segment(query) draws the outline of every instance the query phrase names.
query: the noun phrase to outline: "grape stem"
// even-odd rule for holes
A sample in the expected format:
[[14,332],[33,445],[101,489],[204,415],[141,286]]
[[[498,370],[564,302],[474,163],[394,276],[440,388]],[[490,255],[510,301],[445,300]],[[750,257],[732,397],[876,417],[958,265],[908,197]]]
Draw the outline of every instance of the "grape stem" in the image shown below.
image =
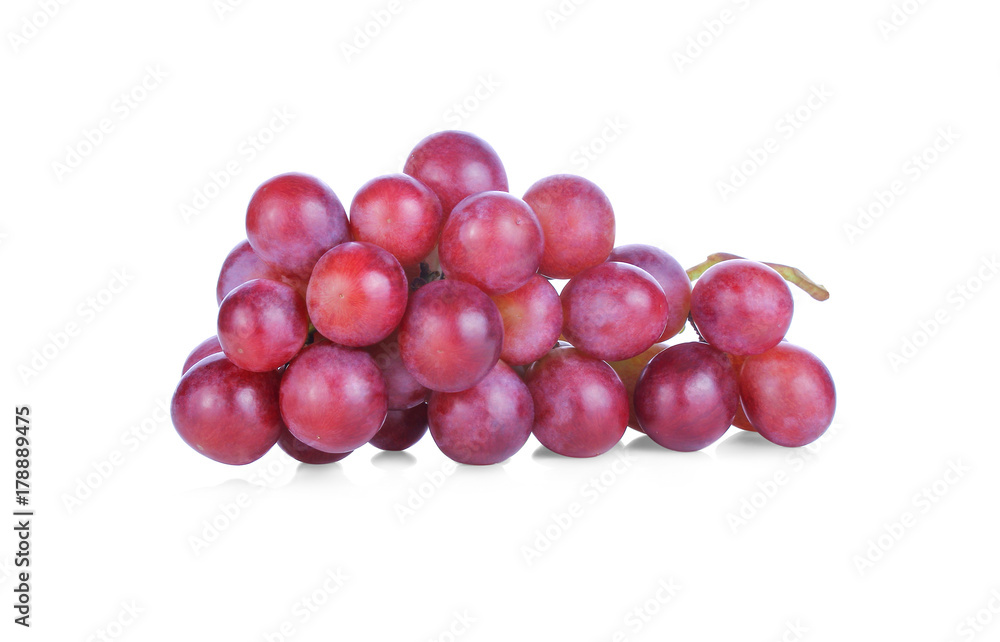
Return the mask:
[[[830,298],[830,292],[824,287],[816,283],[797,268],[781,264],[762,262],[776,271],[785,279],[807,293],[813,298],[819,301],[824,301]],[[687,270],[688,276],[693,282],[705,273],[710,267],[725,261],[745,258],[734,254],[720,252],[710,255],[707,260]]]

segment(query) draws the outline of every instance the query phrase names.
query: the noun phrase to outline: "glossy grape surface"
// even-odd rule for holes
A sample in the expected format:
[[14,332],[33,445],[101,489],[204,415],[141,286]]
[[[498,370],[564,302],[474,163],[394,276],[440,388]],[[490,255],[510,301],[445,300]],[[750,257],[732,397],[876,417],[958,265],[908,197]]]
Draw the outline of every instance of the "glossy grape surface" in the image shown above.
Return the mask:
[[738,381],[727,356],[710,345],[698,342],[675,345],[663,351],[651,360],[637,382],[634,395],[636,415],[644,432],[657,443],[672,450],[688,452],[699,450],[717,441],[731,425],[740,402]]
[[432,437],[443,453],[460,464],[487,465],[505,461],[523,447],[531,433],[534,415],[532,398],[523,380],[501,360],[482,381],[465,391],[454,393],[433,392],[428,405],[428,418]]
[[283,283],[264,279],[257,279],[239,286],[227,295],[219,309],[217,328],[219,341],[227,357],[240,368],[256,372],[262,372],[274,370],[285,364],[299,352],[308,337],[309,319],[305,304],[294,288]]
[[171,417],[176,430],[183,440],[195,450],[205,456],[222,463],[234,465],[244,465],[259,459],[276,443],[283,428],[278,402],[280,376],[276,372],[254,373],[239,368],[222,354],[215,354],[201,360],[182,377],[171,401]]
[[488,191],[508,191],[508,180],[503,164],[494,149],[482,139],[469,133],[457,131],[442,131],[426,137],[412,150],[404,168],[404,174],[411,176],[428,187],[438,196],[446,219],[459,202],[470,195]]
[[688,319],[690,308],[692,285],[686,271],[677,260],[663,250],[649,245],[634,244],[615,247],[607,261],[624,262],[640,268],[649,273],[663,289],[668,305],[668,314],[665,328],[657,342],[663,342],[679,333]]
[[403,451],[416,444],[428,430],[428,409],[426,403],[421,403],[413,407],[405,410],[389,410],[383,425],[370,441],[372,445],[382,450],[391,451]]
[[624,385],[609,364],[586,355],[574,347],[555,349],[528,368],[525,380],[534,402],[534,420],[533,433],[544,446],[555,453],[572,457],[593,457],[608,451],[619,442],[626,429],[629,413],[628,401]]
[[831,425],[836,407],[836,391],[830,372],[816,356],[804,349],[786,342],[781,342],[775,347],[761,354],[748,357],[743,364],[740,376],[740,391],[747,417],[760,434],[774,443],[789,447],[803,446],[817,440]]
[[525,285],[511,292],[492,297],[503,319],[504,336],[501,359],[510,365],[526,365],[541,358],[554,347],[562,331],[563,322],[562,305],[558,293],[548,280],[536,274],[532,276]]
[[373,179],[364,185],[355,196],[350,207],[350,230],[354,240],[378,245],[393,255],[404,268],[415,266],[428,256],[437,244],[444,216],[441,204],[434,192],[415,179],[404,174],[393,174]]
[[191,351],[183,364],[182,375],[186,372],[199,361],[204,358],[213,354],[220,353],[223,351],[218,339],[217,335],[213,335],[202,342]]

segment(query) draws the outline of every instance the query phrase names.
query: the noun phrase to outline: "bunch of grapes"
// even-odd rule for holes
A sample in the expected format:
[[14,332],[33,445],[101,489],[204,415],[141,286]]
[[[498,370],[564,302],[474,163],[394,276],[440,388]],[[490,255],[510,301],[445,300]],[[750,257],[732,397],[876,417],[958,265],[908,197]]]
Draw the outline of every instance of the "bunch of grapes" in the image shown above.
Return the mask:
[[[172,422],[186,443],[212,460],[235,465],[256,461],[276,444],[291,456],[312,465],[339,461],[366,443],[385,450],[405,450],[429,433],[443,453],[459,463],[484,465],[506,461],[533,435],[549,450],[570,457],[594,457],[614,447],[630,425],[669,450],[694,451],[712,444],[733,424],[782,446],[801,446],[818,438],[832,422],[836,397],[830,372],[812,353],[784,341],[793,313],[789,280],[822,300],[827,292],[794,269],[720,254],[687,271],[665,251],[648,245],[615,246],[615,218],[610,201],[598,186],[579,176],[557,175],[540,179],[520,199],[508,193],[507,173],[492,146],[465,132],[440,132],[422,140],[410,154],[403,173],[377,177],[360,188],[347,212],[331,188],[312,176],[293,173],[273,177],[255,190],[246,212],[247,239],[230,251],[219,274],[217,333],[192,350],[171,403]],[[666,345],[689,321],[697,331],[697,341]],[[551,280],[569,280],[558,291]]]

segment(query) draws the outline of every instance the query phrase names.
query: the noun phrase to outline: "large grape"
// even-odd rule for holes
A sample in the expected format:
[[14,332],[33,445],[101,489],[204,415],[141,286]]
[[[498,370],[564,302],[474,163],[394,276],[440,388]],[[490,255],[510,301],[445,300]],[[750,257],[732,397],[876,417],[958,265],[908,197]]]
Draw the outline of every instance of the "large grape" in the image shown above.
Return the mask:
[[790,325],[793,312],[793,299],[787,283],[775,270],[761,263],[741,259],[725,261],[712,266],[698,279],[692,291],[691,306],[692,319],[706,341],[720,350],[736,355],[748,355],[759,354],[777,345],[785,335]]
[[330,343],[321,343],[308,346],[288,365],[281,382],[280,393],[281,414],[293,435],[308,446],[327,452],[342,453],[354,450],[367,442],[376,434],[386,417],[387,403],[385,385],[380,372],[373,359],[364,351],[350,349]]
[[260,258],[287,276],[295,277],[304,281],[308,279],[316,262],[327,250],[349,239],[348,221],[345,209],[335,194],[326,184],[314,177],[298,173],[287,173],[270,179],[259,186],[253,195],[247,209],[246,226],[249,243]]
[[572,457],[590,457],[602,454],[618,443],[626,430],[629,414],[629,408],[625,387],[613,369],[606,363],[588,356],[575,348],[554,348],[550,353],[529,367],[525,376],[525,381],[532,396],[534,407],[534,422],[533,433],[544,446],[555,453]]
[[604,360],[625,360],[640,354],[656,342],[663,332],[668,314],[668,305],[662,289],[650,275],[639,268],[625,263],[607,262],[589,268],[571,279],[561,293],[564,323],[563,334],[571,344],[593,357]]
[[531,395],[519,376],[508,366],[500,360],[485,378],[474,386],[461,392],[452,393],[432,392],[428,406],[428,418],[432,437],[444,454],[459,463],[481,465],[500,463],[515,454],[526,442],[531,433],[533,421],[533,404]]
[[407,278],[399,262],[386,250],[369,243],[349,242],[338,245],[326,252],[316,264],[309,282],[306,298],[309,316],[317,330],[334,343],[355,347],[371,345],[384,339],[396,328],[405,312],[408,294]]
[[699,450],[713,443],[723,435],[732,423],[740,401],[738,381],[727,355],[709,345],[697,341],[675,345],[661,352],[652,359],[642,373],[635,387],[634,402],[637,417],[644,432],[657,443],[669,449],[686,452]]
[[540,273],[551,278],[569,279],[587,268],[605,261],[613,249],[615,237],[615,217],[610,201],[600,188],[585,178],[564,174],[543,178],[530,187],[523,199],[536,214],[543,230],[545,246],[539,269]]
[[309,321],[305,303],[296,291],[290,285],[266,279],[255,279],[236,288],[224,299],[218,314],[218,337],[223,350],[232,362],[244,369],[259,372],[274,370],[288,362],[303,346],[308,337]]
[[260,458],[276,443],[283,428],[278,402],[280,375],[274,372],[254,373],[239,368],[222,354],[215,354],[201,360],[182,377],[172,399],[171,418],[178,433],[184,441],[199,453],[221,463],[236,465],[248,464]]
[[350,230],[354,240],[378,245],[392,254],[404,268],[416,266],[431,253],[438,241],[443,219],[443,209],[437,196],[428,187],[406,174],[393,174],[376,178],[368,182],[357,192],[350,206]]
[[503,339],[502,319],[496,305],[481,291],[472,285],[458,281],[444,280],[431,283],[414,292],[399,329],[401,355],[406,368],[424,387],[443,392],[457,392],[470,388],[484,378],[499,360]]
[[781,342],[775,347],[761,354],[747,357],[740,372],[740,391],[746,415],[754,428],[767,439],[782,446],[795,447],[806,445],[818,439],[831,425],[836,405],[836,392],[830,372],[818,358],[807,350],[786,342]]
[[458,202],[471,195],[489,191],[508,191],[508,180],[503,164],[494,149],[483,140],[469,133],[457,131],[442,131],[426,137],[412,150],[404,167],[404,173],[416,179],[431,189],[439,197],[446,220]]
[[531,208],[523,201],[507,193],[493,191],[470,196],[459,203],[448,218],[441,235],[439,255],[442,268],[447,277],[472,283],[490,295],[502,294],[521,287],[537,272],[544,246],[541,227]]

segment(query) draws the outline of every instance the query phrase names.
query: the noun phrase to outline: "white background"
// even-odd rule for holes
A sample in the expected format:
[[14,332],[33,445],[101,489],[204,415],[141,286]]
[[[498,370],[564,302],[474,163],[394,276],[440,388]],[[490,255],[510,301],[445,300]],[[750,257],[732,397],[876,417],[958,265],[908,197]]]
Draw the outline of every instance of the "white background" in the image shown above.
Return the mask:
[[[48,19],[36,0],[9,0],[0,17],[2,102],[0,256],[3,311],[3,531],[0,568],[5,639],[444,640],[815,640],[989,640],[1000,634],[998,555],[997,311],[997,168],[1000,53],[996,2],[902,2],[892,29],[893,1],[581,2],[537,2],[402,1],[386,26],[352,55],[343,50],[389,2],[247,1],[220,13],[221,2],[52,2]],[[300,468],[277,451],[243,469],[201,459],[180,440],[163,413],[189,349],[215,330],[215,279],[226,252],[242,238],[244,209],[256,184],[281,171],[308,171],[326,180],[346,204],[366,179],[400,169],[408,149],[430,132],[451,128],[472,130],[498,149],[517,195],[540,177],[569,170],[601,184],[617,209],[618,243],[657,243],[689,267],[716,250],[796,265],[833,291],[825,304],[796,291],[796,315],[788,338],[820,355],[834,373],[840,399],[834,427],[816,448],[787,451],[735,430],[706,453],[668,453],[629,430],[623,446],[590,461],[553,458],[533,439],[503,467],[452,469],[428,437],[404,456],[386,456],[367,446],[334,467]],[[16,403],[33,407],[33,628],[13,626],[13,409]],[[846,231],[897,182],[898,196],[854,234]],[[732,194],[719,192],[743,163],[752,175]],[[221,189],[207,187],[227,165],[240,169]],[[108,133],[88,148],[86,133],[104,121]],[[756,168],[749,159],[770,139],[772,152]],[[49,346],[69,325],[78,329],[61,347]],[[182,214],[206,191],[211,197],[191,216]],[[292,115],[286,127],[271,117],[275,109]],[[908,338],[919,345],[893,364]],[[250,137],[269,141],[250,157]],[[128,285],[105,290],[119,272]]]

